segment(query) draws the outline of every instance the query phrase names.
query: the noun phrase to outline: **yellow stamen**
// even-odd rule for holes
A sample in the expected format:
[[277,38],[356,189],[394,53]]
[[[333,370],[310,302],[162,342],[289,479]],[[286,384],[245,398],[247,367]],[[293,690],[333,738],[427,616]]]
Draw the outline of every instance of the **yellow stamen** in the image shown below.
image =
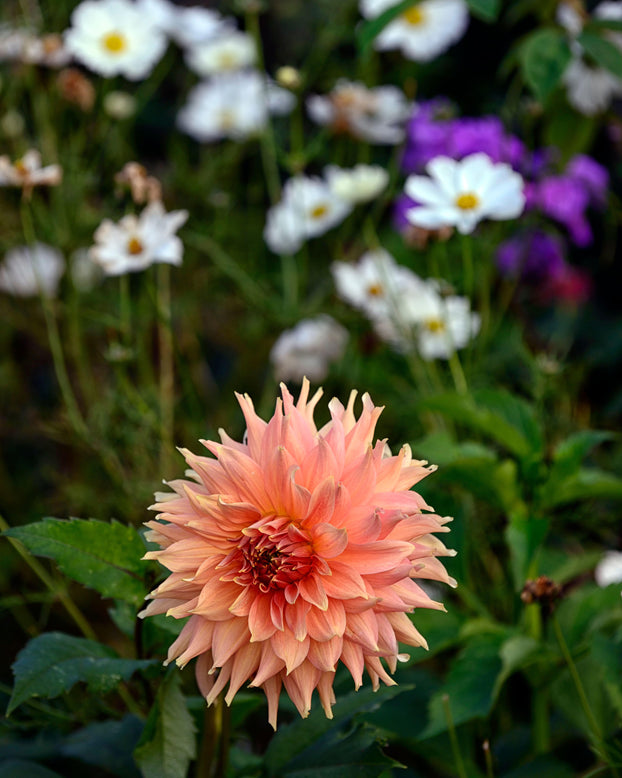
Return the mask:
[[445,322],[439,319],[431,319],[426,321],[424,326],[428,329],[431,333],[438,334],[442,333],[446,331],[446,327]]
[[326,215],[329,210],[328,206],[324,205],[325,204],[320,204],[311,210],[310,214],[311,218],[315,219],[319,219]]
[[127,42],[126,38],[122,33],[115,31],[109,33],[102,38],[102,44],[105,49],[111,53],[118,54],[124,51],[127,47]]
[[234,69],[237,64],[237,59],[234,53],[226,50],[221,52],[218,58],[218,63],[221,69]]
[[455,203],[457,207],[463,210],[471,210],[475,208],[479,205],[479,198],[473,192],[467,192],[460,195],[456,198]]
[[425,20],[425,14],[417,4],[411,8],[407,9],[402,15],[402,18],[409,24],[415,26],[421,25]]
[[377,283],[369,286],[367,290],[368,294],[373,297],[379,297],[384,295],[384,290],[381,284]]
[[144,248],[140,240],[136,237],[132,237],[128,242],[127,246],[128,252],[132,255],[137,255],[143,252]]

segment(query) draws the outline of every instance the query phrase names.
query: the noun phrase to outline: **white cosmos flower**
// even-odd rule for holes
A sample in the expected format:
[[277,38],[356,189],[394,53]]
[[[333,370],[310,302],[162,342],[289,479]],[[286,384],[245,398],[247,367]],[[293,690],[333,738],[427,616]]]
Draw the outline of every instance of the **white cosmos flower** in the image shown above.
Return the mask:
[[[405,11],[390,22],[381,31],[374,41],[375,48],[381,50],[401,49],[403,55],[414,61],[425,62],[432,60],[445,51],[463,36],[468,25],[469,16],[467,3],[463,0],[423,0]],[[396,4],[395,0],[361,0],[360,6],[362,14],[368,18],[374,18]]]
[[189,48],[186,53],[186,60],[190,68],[200,76],[208,76],[225,71],[237,70],[254,66],[257,59],[256,47],[253,38],[246,33],[234,29],[213,39]]
[[293,107],[294,99],[293,95],[269,82],[265,76],[256,71],[236,71],[216,74],[208,81],[198,84],[189,94],[188,102],[180,111],[177,118],[179,127],[198,141],[209,142],[224,138],[241,140],[261,132],[265,126],[270,112],[282,113]]
[[220,34],[226,34],[236,28],[234,20],[222,17],[217,11],[199,6],[184,7],[166,0],[136,0],[137,4],[146,18],[176,42],[182,48],[194,47],[207,41],[215,40]]
[[121,75],[131,80],[138,80],[146,78],[163,55],[168,43],[163,32],[149,20],[149,16],[141,12],[141,8],[129,0],[84,0],[71,14],[72,27],[65,32],[65,44],[67,49],[77,59],[93,71],[107,77]]
[[3,262],[0,266],[0,290],[9,294],[19,297],[29,297],[42,294],[48,297],[54,297],[57,292],[59,283],[65,269],[65,262],[60,251],[48,245],[41,243],[36,243],[31,246],[17,247],[8,251]]
[[330,187],[335,194],[342,199],[353,204],[363,203],[374,199],[386,188],[389,178],[388,172],[382,166],[374,165],[357,164],[354,168],[346,169],[335,166],[326,166],[324,173],[325,177]]
[[603,588],[612,584],[622,582],[622,552],[618,551],[607,551],[598,563],[594,572],[595,578],[597,585]]
[[305,377],[314,382],[322,381],[326,376],[331,363],[340,360],[343,356],[348,339],[348,331],[328,315],[321,315],[314,318],[302,320],[293,328],[282,333],[271,349],[270,356],[276,379],[280,381],[291,380],[301,382]]
[[22,187],[26,192],[37,186],[55,186],[61,183],[62,177],[62,168],[57,164],[42,167],[40,153],[36,150],[30,149],[22,157],[14,161],[5,155],[0,156],[0,186],[11,186]]
[[481,324],[481,318],[477,313],[471,312],[469,300],[465,297],[454,296],[442,297],[438,296],[437,301],[437,308],[435,312],[430,311],[420,322],[417,332],[417,350],[423,359],[430,360],[439,358],[447,359],[457,350],[465,347],[479,331]]
[[425,166],[429,176],[414,175],[407,179],[405,187],[406,194],[421,205],[406,212],[411,224],[428,229],[437,229],[448,226],[454,226],[463,234],[471,233],[481,219],[505,220],[514,218],[521,214],[525,205],[524,184],[521,176],[504,163],[494,163],[486,154],[476,153],[457,161],[443,156],[434,158]]
[[317,124],[330,126],[336,132],[347,132],[362,140],[378,144],[397,144],[403,140],[405,133],[404,125],[411,113],[412,106],[401,90],[393,86],[381,86],[369,90],[363,83],[340,80],[329,95],[311,95],[306,102],[308,113]]
[[264,231],[264,238],[269,248],[277,254],[286,254],[295,253],[307,239],[319,236],[343,221],[352,209],[352,205],[336,196],[326,181],[316,177],[297,176],[288,180],[283,188],[281,201],[268,211],[266,225]]
[[145,269],[154,263],[166,263],[179,266],[182,261],[183,245],[176,232],[188,219],[188,211],[182,210],[166,213],[161,202],[155,201],[146,206],[139,216],[133,214],[124,216],[117,224],[105,218],[94,234],[95,245],[90,250],[90,258],[104,269],[106,275],[120,275]]

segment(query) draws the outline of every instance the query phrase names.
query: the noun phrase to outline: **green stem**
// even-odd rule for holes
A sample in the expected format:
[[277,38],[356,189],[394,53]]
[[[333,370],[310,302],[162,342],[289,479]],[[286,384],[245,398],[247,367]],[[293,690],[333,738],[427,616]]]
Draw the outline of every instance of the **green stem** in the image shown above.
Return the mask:
[[461,243],[462,245],[462,249],[464,276],[464,292],[466,297],[472,302],[474,285],[474,273],[472,251],[472,241],[469,235],[463,235]]
[[442,698],[442,703],[448,727],[452,751],[457,771],[459,778],[468,778],[463,761],[457,736],[451,712],[449,695],[444,694]]
[[128,274],[122,274],[119,278],[120,308],[120,331],[122,338],[123,345],[128,348],[131,346],[131,335],[132,331],[131,316],[131,304]]
[[466,379],[457,351],[453,350],[448,361],[454,384],[457,392],[463,395],[468,395],[469,393],[468,385]]
[[157,285],[159,353],[160,367],[159,377],[160,399],[160,429],[161,433],[160,450],[160,468],[162,473],[166,473],[173,449],[174,427],[174,365],[173,342],[171,319],[170,266],[161,263],[158,267]]

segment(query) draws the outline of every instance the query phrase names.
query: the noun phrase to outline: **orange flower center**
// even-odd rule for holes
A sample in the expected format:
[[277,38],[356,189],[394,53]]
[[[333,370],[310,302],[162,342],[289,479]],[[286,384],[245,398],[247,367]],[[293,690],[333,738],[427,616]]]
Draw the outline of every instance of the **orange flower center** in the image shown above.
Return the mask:
[[380,297],[384,295],[384,289],[381,284],[376,283],[369,286],[367,290],[368,294],[373,297]]
[[103,36],[101,43],[104,49],[113,54],[118,54],[124,51],[127,47],[127,41],[125,36],[121,33],[117,31],[113,31]]
[[456,198],[455,203],[457,207],[463,210],[471,210],[475,208],[479,205],[479,199],[476,194],[471,192],[467,192],[460,195]]
[[425,14],[417,4],[411,8],[407,9],[402,15],[402,18],[409,24],[415,26],[421,25],[425,20]]
[[127,248],[128,252],[132,255],[137,255],[143,252],[144,248],[142,243],[138,238],[134,236],[128,241]]

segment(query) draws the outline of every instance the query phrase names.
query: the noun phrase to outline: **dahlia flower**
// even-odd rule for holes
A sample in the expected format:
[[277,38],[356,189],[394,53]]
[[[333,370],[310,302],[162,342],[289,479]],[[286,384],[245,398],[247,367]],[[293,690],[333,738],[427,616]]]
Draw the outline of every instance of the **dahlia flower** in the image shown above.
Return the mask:
[[322,390],[309,399],[309,382],[304,379],[297,403],[284,385],[269,423],[257,417],[250,397],[237,395],[248,427],[242,444],[220,431],[221,442],[201,441],[216,459],[182,450],[194,479],[169,482],[174,493],[156,495],[157,520],[148,522],[148,538],[162,547],[145,555],[169,568],[171,575],[148,596],[152,601],[140,616],[164,613],[189,620],[169,650],[167,661],[183,666],[197,656],[196,675],[200,690],[210,705],[228,685],[225,702],[229,704],[243,683],[262,688],[268,700],[270,724],[276,728],[279,697],[283,686],[303,718],[310,712],[313,691],[317,689],[325,715],[330,718],[336,665],[342,661],[359,688],[366,669],[374,689],[395,683],[389,674],[404,657],[397,642],[426,647],[426,643],[407,614],[420,607],[444,610],[443,605],[430,599],[413,578],[431,579],[456,585],[437,558],[452,553],[432,533],[445,532],[447,519],[433,514],[423,498],[409,488],[435,469],[412,459],[408,445],[392,456],[384,439],[372,444],[375,425],[382,410],[365,393],[359,418],[354,418],[355,391],[346,408],[335,398],[328,404],[332,420],[318,431],[312,416]]

